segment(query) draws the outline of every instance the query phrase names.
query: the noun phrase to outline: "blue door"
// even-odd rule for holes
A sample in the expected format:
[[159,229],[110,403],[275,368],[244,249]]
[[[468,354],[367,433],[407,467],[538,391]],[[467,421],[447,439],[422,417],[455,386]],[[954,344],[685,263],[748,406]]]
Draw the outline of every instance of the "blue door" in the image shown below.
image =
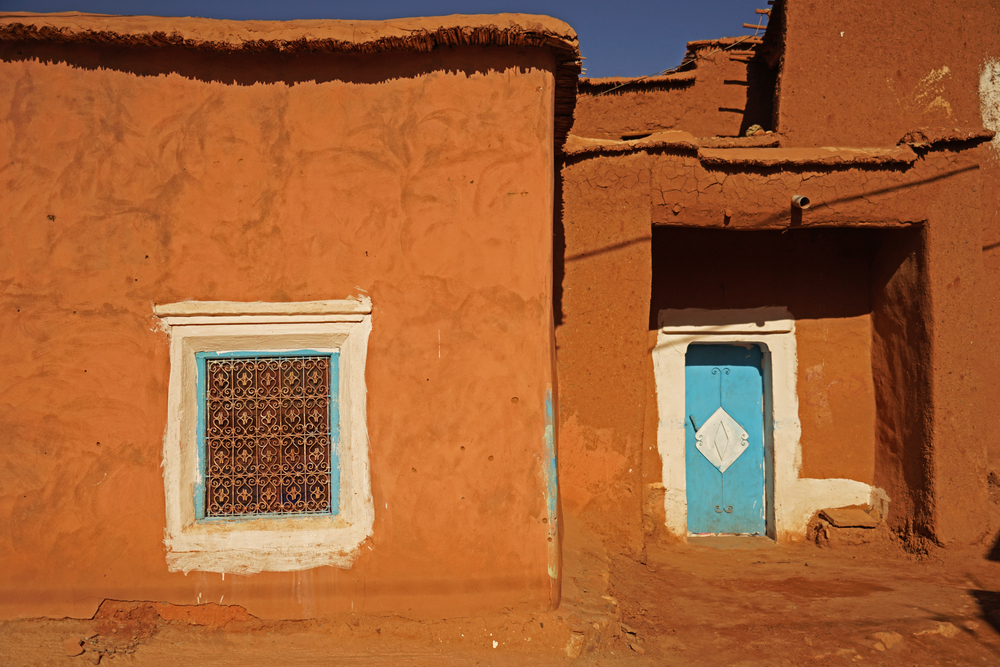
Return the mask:
[[756,345],[705,345],[690,345],[686,355],[685,377],[686,411],[686,466],[688,530],[692,533],[765,534],[763,414],[762,350]]

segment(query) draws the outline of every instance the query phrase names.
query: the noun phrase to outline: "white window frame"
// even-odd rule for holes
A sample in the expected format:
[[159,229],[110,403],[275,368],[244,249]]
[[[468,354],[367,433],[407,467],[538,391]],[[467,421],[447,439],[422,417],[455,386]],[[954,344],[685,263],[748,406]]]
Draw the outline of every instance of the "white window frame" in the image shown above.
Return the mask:
[[[169,570],[243,573],[302,570],[327,565],[350,568],[362,543],[373,534],[374,508],[371,491],[366,414],[365,368],[372,309],[369,298],[288,303],[190,301],[153,307],[170,337],[170,371],[167,426],[164,438],[163,471],[166,502],[165,545]],[[330,516],[300,516],[252,518],[225,521],[199,520],[195,512],[195,493],[203,476],[198,457],[197,415],[198,352],[257,352],[273,354],[305,349],[339,354],[339,512]]]

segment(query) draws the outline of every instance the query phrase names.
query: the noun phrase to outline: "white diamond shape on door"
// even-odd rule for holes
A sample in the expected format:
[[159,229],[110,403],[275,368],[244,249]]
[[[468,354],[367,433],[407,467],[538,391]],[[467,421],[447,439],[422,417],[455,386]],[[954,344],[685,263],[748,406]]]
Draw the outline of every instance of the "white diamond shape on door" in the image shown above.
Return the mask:
[[702,425],[695,433],[696,447],[712,465],[724,473],[739,457],[747,449],[749,436],[745,429],[720,406]]

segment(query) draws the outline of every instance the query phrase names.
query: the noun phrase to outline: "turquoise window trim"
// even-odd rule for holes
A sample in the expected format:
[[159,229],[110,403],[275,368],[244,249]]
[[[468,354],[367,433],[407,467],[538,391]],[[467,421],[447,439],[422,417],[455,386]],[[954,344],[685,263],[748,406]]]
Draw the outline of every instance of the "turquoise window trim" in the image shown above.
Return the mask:
[[[337,516],[340,511],[340,477],[339,454],[340,429],[339,392],[339,351],[296,350],[292,351],[255,350],[251,351],[217,352],[205,351],[195,353],[197,368],[196,392],[197,396],[197,464],[198,474],[194,492],[195,519],[199,523],[226,523],[262,519],[291,519],[305,517]],[[206,379],[208,359],[241,359],[263,357],[267,356],[293,357],[298,356],[324,356],[330,358],[330,427],[331,447],[330,458],[331,468],[330,491],[331,495],[330,512],[256,514],[244,517],[207,517],[205,510],[205,493],[207,452],[206,437]]]

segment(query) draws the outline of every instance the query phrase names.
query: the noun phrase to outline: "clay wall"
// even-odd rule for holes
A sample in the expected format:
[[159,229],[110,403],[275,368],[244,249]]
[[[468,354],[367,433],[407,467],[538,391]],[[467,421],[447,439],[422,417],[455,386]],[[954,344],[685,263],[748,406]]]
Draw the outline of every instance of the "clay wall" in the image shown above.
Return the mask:
[[[990,144],[982,146],[978,149],[981,168],[979,193],[983,217],[981,246],[980,250],[982,259],[981,294],[988,295],[977,303],[977,311],[980,315],[982,324],[986,331],[1000,329],[1000,303],[987,297],[1000,293],[1000,138],[995,137]],[[979,84],[980,109],[985,127],[1000,134],[1000,57],[994,54],[981,70]],[[982,364],[984,380],[983,388],[989,405],[1000,405],[1000,355],[990,355],[978,361]],[[987,444],[990,470],[999,472],[993,476],[1000,480],[1000,444],[991,440]],[[984,343],[988,344],[990,339],[987,333]]]
[[643,433],[647,410],[645,370],[649,360],[645,316],[649,306],[651,278],[649,196],[651,158],[640,154],[611,159],[585,160],[565,165],[562,170],[562,219],[566,246],[561,283],[561,318],[556,330],[559,379],[559,461],[560,489],[564,512],[578,516],[598,531],[617,552],[636,553],[642,549],[642,479]]
[[[985,295],[1000,294],[1000,139],[995,138],[989,146],[980,147],[980,162],[985,168],[981,170],[981,186],[978,191],[981,198],[981,209],[984,213],[980,249],[982,260],[981,292]],[[982,388],[988,405],[1000,405],[1000,355],[985,355],[977,361],[981,364],[984,381]],[[977,311],[981,318],[982,326],[987,331],[1000,330],[1000,303],[987,297],[977,302]],[[991,440],[987,444],[988,464],[990,471],[1000,471],[1000,443]],[[1000,77],[996,77],[997,97],[992,100],[995,110],[1000,111]],[[1000,130],[1000,113],[997,114],[992,130]],[[989,344],[988,333],[983,343]],[[983,105],[992,103],[988,99]]]
[[892,504],[888,520],[898,533],[907,538],[919,538],[933,539],[935,527],[931,437],[934,411],[930,389],[932,371],[930,362],[931,350],[928,318],[929,304],[925,277],[926,267],[926,230],[915,229],[904,231],[896,236],[896,243],[881,243],[874,250],[871,273],[872,329],[872,366],[880,371],[875,377],[876,400],[876,433],[879,446],[876,450],[876,486],[886,491]]
[[[1000,523],[987,499],[986,471],[1000,460],[992,406],[1000,400],[1000,358],[991,351],[1000,316],[1000,144],[975,133],[1000,122],[999,89],[982,75],[1000,56],[1000,20],[990,2],[936,5],[883,0],[856,12],[807,0],[780,1],[768,40],[781,39],[781,72],[773,99],[774,69],[716,54],[688,71],[603,94],[615,81],[581,84],[573,134],[607,140],[678,128],[685,137],[568,149],[553,174],[558,61],[550,49],[461,46],[422,53],[216,53],[179,44],[0,42],[0,99],[9,100],[0,127],[5,208],[1,214],[4,318],[0,322],[0,490],[3,616],[89,615],[104,598],[177,603],[224,600],[265,618],[312,617],[339,610],[443,616],[500,608],[538,608],[558,601],[542,471],[548,389],[557,392],[560,490],[564,508],[600,532],[612,552],[637,554],[656,529],[657,489],[663,489],[651,355],[659,308],[787,306],[796,319],[802,478],[852,480],[884,489],[891,500],[887,522],[907,544],[971,545],[990,537]],[[169,347],[151,306],[184,299],[288,302],[369,294],[374,306],[367,381],[375,528],[352,568],[240,576],[166,571],[161,462]],[[753,121],[769,128],[774,117],[782,148],[764,148],[759,141],[701,142],[694,137],[737,136]],[[711,281],[696,273],[709,252],[727,260]],[[813,199],[809,211],[789,207],[794,193]]]
[[[656,313],[662,308],[743,308],[782,304],[796,317],[802,478],[856,480],[885,490],[891,499],[887,523],[909,545],[928,538],[940,544],[967,545],[981,541],[997,522],[986,510],[986,444],[971,435],[986,425],[990,411],[981,397],[989,355],[977,351],[985,322],[962,316],[988,300],[978,286],[984,280],[980,248],[982,152],[975,141],[938,143],[915,152],[906,147],[880,152],[827,149],[691,148],[689,139],[677,144],[582,147],[563,166],[564,219],[567,243],[562,325],[558,329],[562,413],[561,470],[565,498],[605,496],[600,509],[587,516],[625,549],[643,539],[636,531],[657,534],[657,502],[662,507],[661,463],[656,448],[656,406],[650,350],[655,343]],[[591,461],[592,472],[606,466],[619,481],[615,488],[602,489],[599,476],[567,469],[567,460]],[[806,211],[790,207],[792,194],[806,194],[814,204]],[[646,525],[640,528],[625,510],[642,502]],[[640,392],[646,397],[640,446],[636,400]],[[649,308],[642,309],[640,288],[651,281]],[[641,485],[643,499],[621,493]],[[704,267],[711,256],[711,278]]]
[[[547,393],[553,386],[551,259],[554,55],[547,49],[463,47],[420,54],[218,54],[179,47],[134,47],[6,41],[0,47],[0,169],[2,173],[0,373],[0,617],[90,616],[104,598],[190,604],[208,601],[242,606],[259,618],[312,617],[335,611],[447,616],[487,609],[548,607],[552,594],[543,464]],[[295,301],[344,298],[358,293],[370,295],[374,308],[367,369],[368,425],[375,524],[352,567],[250,575],[168,572],[164,554],[164,491],[161,467],[168,389],[168,339],[153,315],[153,305],[184,300]]]
[[953,2],[878,0],[851,7],[814,0],[784,0],[776,10],[784,13],[784,49],[779,80],[777,126],[788,146],[891,146],[900,141],[906,132],[921,127],[982,128],[978,84],[985,62],[1000,57],[1000,14],[990,0]]
[[[919,549],[924,538],[945,545],[976,545],[999,524],[986,499],[986,474],[1000,462],[1000,446],[975,437],[996,427],[988,406],[1000,400],[999,362],[988,333],[1000,327],[1000,312],[993,297],[999,287],[1000,143],[983,144],[983,130],[1000,130],[1000,17],[991,3],[880,3],[857,10],[803,0],[777,3],[763,44],[748,64],[719,55],[678,73],[646,80],[591,80],[582,84],[574,134],[604,141],[573,140],[565,180],[580,179],[581,187],[631,188],[633,198],[617,213],[571,214],[564,223],[601,225],[607,246],[634,242],[638,229],[615,235],[619,217],[638,218],[648,195],[650,224],[672,228],[652,233],[652,297],[645,348],[652,349],[658,308],[787,305],[797,318],[803,477],[855,479],[885,490],[893,501],[887,522],[906,543]],[[660,463],[654,446],[656,426],[652,365],[647,363],[644,381],[633,376],[622,395],[646,389],[643,457],[646,533],[654,532]],[[730,259],[746,246],[767,259],[749,275],[726,274],[716,286],[692,279],[699,252],[718,251]],[[795,248],[791,237],[708,235],[690,228],[738,230],[794,229],[798,238],[828,239],[822,249]],[[750,119],[775,131],[770,152],[760,140],[712,141],[694,137],[739,135]],[[572,377],[573,323],[560,330],[560,377]],[[602,278],[614,287],[646,279],[644,271],[622,265]],[[641,313],[635,311],[618,328],[627,338],[635,335]],[[801,212],[788,205],[793,194],[808,195],[814,208]],[[864,231],[799,232],[810,225],[868,229]],[[742,107],[743,123],[722,122],[721,111]],[[633,435],[603,431],[604,440],[623,442]],[[567,264],[566,285],[582,266]],[[681,133],[636,137],[661,130],[685,130]],[[742,100],[735,92],[739,81],[747,83]],[[575,424],[589,421],[583,413],[571,415]],[[624,154],[642,167],[624,167]],[[582,208],[568,198],[566,211]]]
[[664,130],[682,130],[699,137],[724,136],[741,136],[751,124],[759,124],[767,130],[772,126],[772,103],[777,72],[761,58],[751,59],[731,57],[729,49],[747,49],[746,45],[734,44],[734,38],[689,43],[687,58],[698,58],[694,63],[673,74],[643,79],[581,79],[572,133],[579,136],[616,139]]
[[[778,86],[778,126],[786,146],[891,146],[917,127],[975,131],[1000,127],[998,83],[993,73],[1000,56],[1000,16],[994,3],[984,1],[952,3],[882,1],[866,4],[864,11],[844,11],[844,7],[803,0],[789,0],[782,5],[784,52]],[[910,415],[909,424],[924,421],[929,495],[937,500],[924,504],[941,541],[981,540],[991,521],[969,521],[969,506],[980,507],[987,458],[1000,461],[1000,448],[987,438],[986,451],[970,444],[978,433],[995,429],[996,421],[988,407],[1000,400],[996,378],[1000,363],[991,351],[993,332],[1000,324],[994,297],[999,284],[993,258],[1000,220],[997,192],[1000,175],[1000,142],[992,145],[963,145],[976,164],[976,170],[955,178],[951,188],[939,198],[936,223],[927,225],[922,289],[926,294],[930,359],[928,399],[934,410]],[[942,204],[952,199],[953,209]],[[911,480],[919,488],[922,478]]]

